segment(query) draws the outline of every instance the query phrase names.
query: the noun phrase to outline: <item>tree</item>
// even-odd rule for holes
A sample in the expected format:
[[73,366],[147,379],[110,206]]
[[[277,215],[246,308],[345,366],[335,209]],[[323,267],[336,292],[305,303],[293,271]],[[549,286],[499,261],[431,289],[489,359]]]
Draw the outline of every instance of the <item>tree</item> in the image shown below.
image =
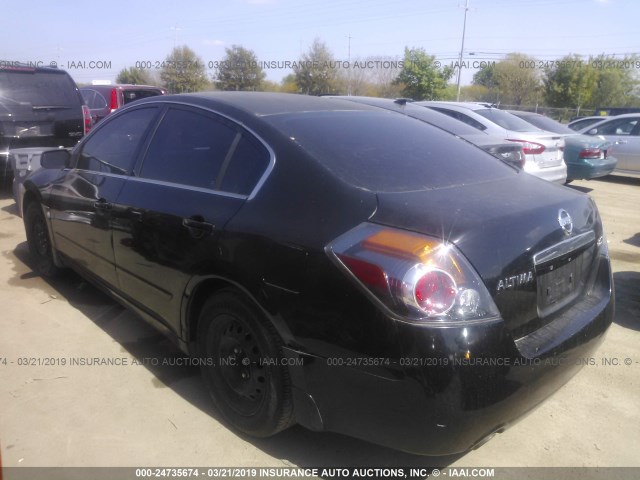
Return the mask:
[[257,57],[253,51],[244,48],[238,45],[233,45],[225,50],[226,54],[216,72],[213,78],[217,83],[217,87],[221,90],[244,91],[259,91],[266,76],[263,70],[259,65]]
[[116,83],[122,84],[145,85],[150,85],[151,81],[150,76],[147,71],[142,69],[133,67],[121,69],[116,78]]
[[402,94],[406,97],[416,100],[440,100],[446,92],[448,80],[453,76],[453,69],[448,66],[441,68],[440,63],[436,61],[434,56],[428,55],[423,48],[413,49],[405,48],[403,66],[394,83],[402,86]]
[[540,76],[540,70],[534,67],[537,63],[535,58],[519,53],[508,53],[504,59],[496,63],[494,69],[495,84],[499,91],[499,102],[503,104],[510,105],[536,104],[542,86]]
[[593,104],[592,98],[597,82],[597,71],[591,68],[583,68],[583,61],[579,55],[568,55],[555,62],[552,67],[545,70],[544,87],[544,97],[548,106],[566,108],[564,107],[576,108],[578,113],[582,107]]
[[640,97],[638,93],[639,81],[633,70],[629,68],[615,68],[636,65],[639,57],[631,56],[620,59],[614,59],[603,55],[591,56],[587,59],[577,55],[568,55],[554,62],[553,66],[545,71],[544,89],[545,99],[550,106],[576,108],[578,112],[582,108],[592,109],[600,107],[614,107],[631,106],[640,104]]
[[495,62],[486,62],[486,65],[482,66],[473,76],[473,85],[483,86],[490,90],[496,88]]
[[313,42],[308,52],[303,54],[293,69],[295,76],[295,81],[299,92],[311,95],[317,95],[331,93],[336,93],[337,87],[337,71],[338,63],[335,59],[325,43],[316,38]]
[[484,100],[509,105],[537,104],[542,87],[539,69],[535,68],[538,63],[535,58],[519,53],[508,53],[504,59],[498,62],[489,63],[474,74],[473,81],[474,86],[482,86],[487,89],[483,94]]
[[204,62],[187,45],[175,47],[165,61],[164,66],[161,70],[160,76],[163,83],[170,93],[174,93],[195,92],[204,89],[209,83],[206,76]]

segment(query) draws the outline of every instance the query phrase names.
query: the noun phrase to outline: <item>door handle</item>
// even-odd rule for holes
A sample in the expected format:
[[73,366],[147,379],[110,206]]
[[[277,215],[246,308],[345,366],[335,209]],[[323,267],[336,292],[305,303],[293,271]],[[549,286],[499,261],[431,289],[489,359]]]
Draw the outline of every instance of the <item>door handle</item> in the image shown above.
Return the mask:
[[198,215],[188,218],[183,218],[182,225],[188,229],[190,233],[198,238],[212,233],[214,229],[214,225],[208,222],[205,222],[203,217]]
[[103,210],[111,210],[113,206],[113,204],[109,202],[107,202],[104,198],[100,198],[99,200],[93,203],[93,207],[96,209]]
[[619,140],[615,142],[617,145],[627,144],[629,142],[626,140]]

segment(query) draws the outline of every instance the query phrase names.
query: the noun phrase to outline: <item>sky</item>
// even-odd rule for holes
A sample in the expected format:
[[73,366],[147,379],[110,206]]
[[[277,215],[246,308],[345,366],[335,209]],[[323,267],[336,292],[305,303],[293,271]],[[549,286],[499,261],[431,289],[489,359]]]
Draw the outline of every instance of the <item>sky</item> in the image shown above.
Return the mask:
[[462,84],[469,84],[480,60],[499,60],[510,52],[526,53],[542,61],[554,60],[568,54],[594,55],[603,53],[619,57],[640,52],[640,0],[630,0],[317,0],[313,1],[275,0],[156,0],[152,2],[140,0],[98,2],[13,0],[0,0],[3,27],[0,31],[0,61],[19,61],[48,65],[53,62],[70,73],[77,83],[90,83],[95,80],[113,80],[121,69],[138,65],[157,68],[175,46],[187,45],[201,58],[209,75],[214,73],[212,67],[224,57],[225,49],[235,44],[253,50],[261,62],[281,62],[266,70],[267,79],[278,82],[292,71],[282,67],[282,62],[298,60],[316,38],[325,42],[337,60],[352,62],[372,56],[387,56],[401,61],[405,47],[421,47],[445,66],[457,60],[461,47],[465,1],[468,3],[464,51],[465,66],[462,71]]

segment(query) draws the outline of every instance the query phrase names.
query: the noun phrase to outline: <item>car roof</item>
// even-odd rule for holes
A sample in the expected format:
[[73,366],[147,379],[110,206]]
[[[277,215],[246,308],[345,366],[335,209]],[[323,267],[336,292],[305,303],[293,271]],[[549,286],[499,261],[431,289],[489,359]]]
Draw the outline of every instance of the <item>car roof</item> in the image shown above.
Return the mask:
[[465,108],[472,110],[478,110],[495,108],[491,104],[484,102],[461,102],[439,101],[421,101],[415,103],[420,105],[439,106],[445,106]]
[[273,115],[309,112],[334,111],[370,111],[376,108],[367,105],[344,101],[332,98],[296,94],[263,92],[229,92],[207,92],[189,93],[146,98],[141,100],[136,104],[159,102],[180,102],[210,108],[225,107],[251,115],[261,117]]
[[34,66],[27,64],[18,63],[14,62],[10,62],[0,61],[0,71],[7,72],[15,71],[16,72],[29,72],[48,73],[68,75],[68,72],[65,71],[56,67],[40,66]]

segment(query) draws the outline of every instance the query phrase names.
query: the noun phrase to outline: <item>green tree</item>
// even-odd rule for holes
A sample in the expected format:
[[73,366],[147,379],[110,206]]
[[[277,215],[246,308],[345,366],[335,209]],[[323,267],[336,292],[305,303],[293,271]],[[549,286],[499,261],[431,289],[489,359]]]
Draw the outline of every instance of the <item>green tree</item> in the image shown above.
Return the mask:
[[447,83],[453,74],[453,69],[448,66],[441,68],[439,62],[436,61],[434,56],[428,55],[423,48],[413,49],[405,48],[403,66],[394,83],[402,86],[402,95],[415,100],[438,100],[443,98],[447,91]]
[[177,93],[194,92],[202,90],[207,87],[208,83],[204,63],[200,57],[192,50],[187,45],[175,47],[167,57],[161,70],[160,76],[163,83],[170,93]]
[[506,55],[505,59],[496,63],[494,69],[495,86],[499,91],[499,102],[508,105],[514,105],[533,104],[538,103],[539,96],[542,86],[539,69],[530,67],[536,65],[536,59],[527,55],[519,53],[511,53]]
[[328,47],[320,39],[316,38],[313,42],[308,52],[302,55],[293,69],[295,77],[295,81],[299,92],[311,95],[317,95],[331,93],[336,93],[338,86],[337,63]]
[[549,106],[575,108],[579,113],[580,108],[592,109],[600,107],[619,107],[640,105],[640,95],[638,91],[640,84],[637,74],[633,68],[616,68],[627,66],[634,66],[640,62],[640,58],[636,56],[629,56],[622,59],[616,59],[603,55],[591,56],[587,59],[577,55],[569,55],[560,59],[550,68],[545,71],[544,88],[545,99]]
[[217,87],[221,90],[244,91],[255,91],[260,90],[266,75],[258,63],[257,57],[253,51],[244,48],[238,45],[233,45],[225,50],[226,54],[216,72],[213,78],[217,83]]
[[496,88],[495,62],[487,62],[487,64],[482,67],[474,74],[472,83],[475,85],[482,86],[490,90]]
[[116,83],[124,84],[143,85],[150,85],[151,81],[150,77],[147,71],[143,69],[132,67],[121,69],[116,78]]
[[589,58],[589,69],[596,71],[596,85],[591,97],[591,107],[595,108],[602,107],[615,107],[640,106],[640,83],[638,79],[637,67],[640,63],[640,57],[635,55],[625,57],[621,59],[603,55]]
[[584,67],[584,62],[580,56],[576,55],[568,55],[555,62],[552,67],[545,70],[544,87],[544,96],[546,103],[550,106],[563,108],[567,107],[577,109],[578,115],[581,108],[592,105],[593,101],[593,95],[598,82],[598,75],[595,69]]

